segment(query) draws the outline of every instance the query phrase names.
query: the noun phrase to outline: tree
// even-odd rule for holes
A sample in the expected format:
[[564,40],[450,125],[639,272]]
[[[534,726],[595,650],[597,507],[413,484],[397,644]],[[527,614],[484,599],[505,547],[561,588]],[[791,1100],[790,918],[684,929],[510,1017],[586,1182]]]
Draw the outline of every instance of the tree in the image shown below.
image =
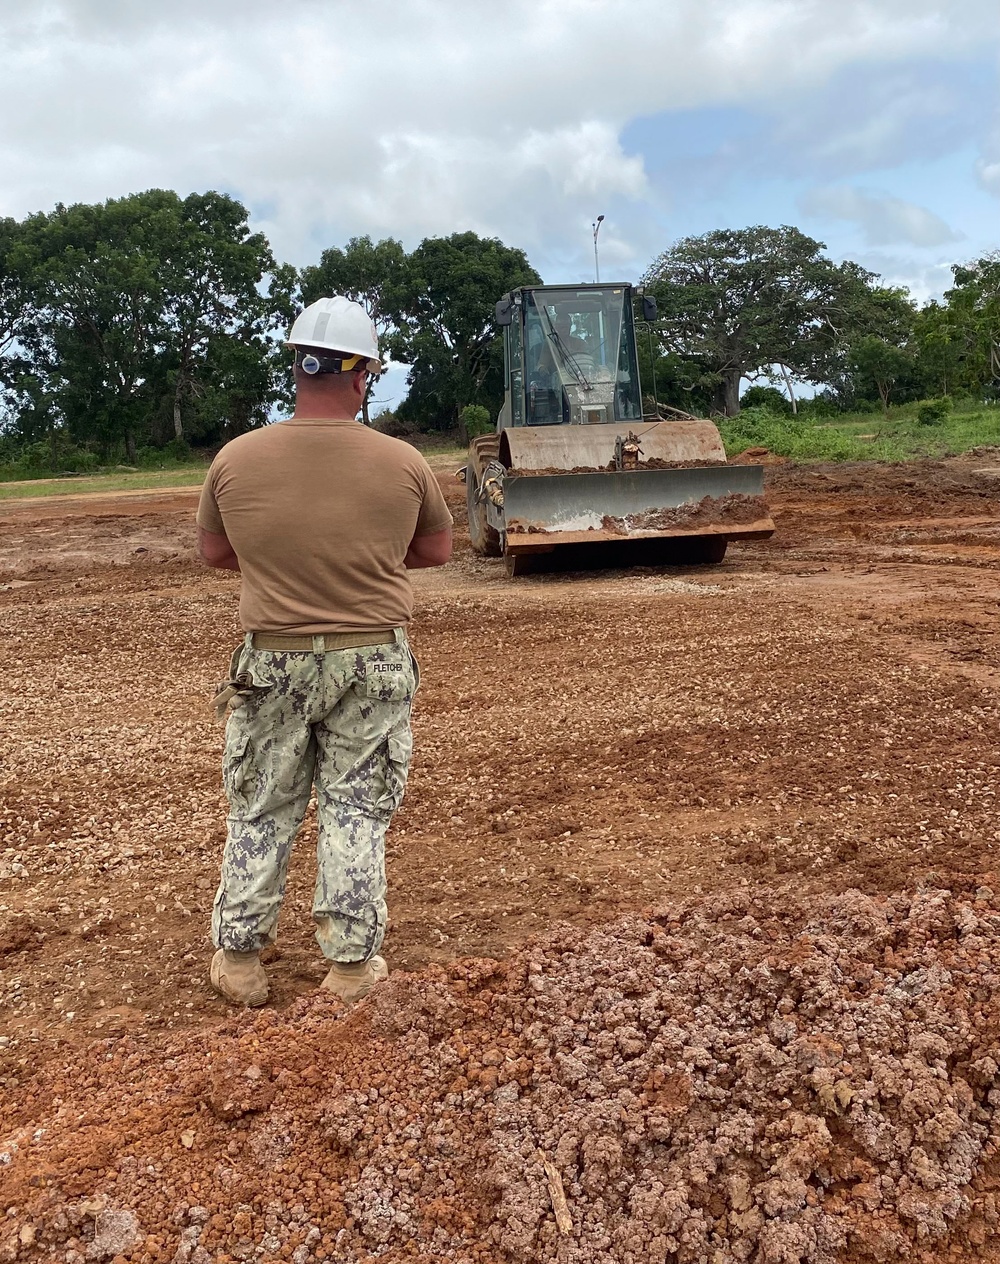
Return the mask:
[[[155,248],[161,260],[158,272],[162,298],[160,335],[171,367],[173,432],[176,439],[184,438],[184,412],[209,385],[206,379],[214,363],[225,359],[229,366],[243,362],[248,372],[231,387],[244,396],[252,382],[259,402],[267,396],[266,382],[260,371],[267,354],[266,335],[274,325],[274,292],[261,292],[264,278],[275,273],[276,265],[264,234],[250,234],[246,209],[233,198],[215,191],[175,200],[164,207]],[[213,344],[234,342],[237,348],[228,356]]]
[[0,402],[2,406],[0,429],[9,429],[8,419],[12,414],[16,416],[31,387],[23,378],[29,366],[21,340],[26,334],[36,311],[30,271],[26,266],[20,247],[23,234],[21,225],[12,218],[0,218]]
[[468,231],[445,238],[426,238],[410,256],[405,298],[397,315],[397,332],[388,339],[393,359],[412,365],[408,378],[409,392],[398,414],[426,429],[456,426],[460,409],[469,402],[483,404],[495,416],[503,400],[502,342],[495,324],[495,304],[505,293],[521,285],[540,284],[541,280],[522,251]]
[[851,371],[863,380],[873,383],[878,393],[884,413],[888,413],[891,394],[897,381],[914,368],[914,357],[909,348],[895,345],[891,342],[872,334],[867,334],[856,340],[850,348],[849,361]]
[[[324,251],[318,265],[302,269],[300,283],[303,303],[308,304],[322,297],[339,294],[363,305],[375,324],[381,346],[389,332],[395,329],[397,317],[407,300],[408,259],[400,242],[390,238],[375,243],[367,236],[352,238],[345,249],[331,248]],[[369,404],[378,376],[370,377],[362,405],[363,424],[370,425]]]
[[642,387],[644,412],[653,410],[655,406],[664,406],[697,416],[707,416],[712,410],[716,396],[717,378],[710,367],[692,358],[683,357],[672,351],[665,351],[659,338],[646,322],[638,321],[636,326],[639,378]]
[[94,442],[107,451],[122,443],[130,460],[135,460],[138,443],[184,437],[190,424],[203,439],[265,420],[276,393],[272,331],[288,317],[295,271],[276,266],[264,236],[249,232],[245,207],[219,193],[194,194],[183,200],[173,191],[153,190],[96,205],[63,206],[25,219],[9,255],[11,267],[30,279],[32,314],[17,336],[23,353],[17,409],[21,424],[37,427],[37,417],[44,414],[50,434],[61,427],[76,441]]
[[849,405],[857,399],[871,398],[873,389],[887,414],[891,395],[921,394],[921,387],[913,336],[916,313],[914,304],[907,291],[900,287],[873,286],[860,287],[851,296],[838,331],[838,346],[831,351],[828,380],[837,387],[843,402]]
[[715,404],[730,417],[738,413],[741,377],[772,374],[774,366],[783,366],[789,375],[822,382],[828,356],[838,340],[838,326],[856,291],[870,281],[872,276],[854,264],[836,265],[820,253],[825,247],[793,227],[757,226],[741,230],[719,230],[697,237],[684,238],[658,257],[642,280],[657,296],[659,308],[658,334],[665,349],[706,366],[715,379]]
[[53,408],[74,437],[97,437],[104,445],[123,440],[130,459],[135,459],[137,431],[152,407],[151,382],[155,374],[161,294],[158,253],[150,247],[158,214],[174,195],[155,191],[97,205],[57,206],[53,213],[33,215],[25,221],[22,247],[16,258],[33,272],[37,288],[38,320],[30,345],[35,362],[47,365],[53,384]]
[[0,357],[7,354],[30,319],[33,312],[33,303],[29,276],[17,248],[22,236],[21,224],[11,218],[0,218]]
[[925,394],[947,396],[963,386],[968,386],[967,362],[968,342],[965,331],[952,308],[932,300],[916,314],[914,325],[914,341],[921,378],[926,388]]
[[1000,379],[1000,251],[990,253],[971,263],[952,267],[955,284],[944,296],[947,305],[946,336],[952,353],[953,387],[980,395],[989,390],[995,391]]

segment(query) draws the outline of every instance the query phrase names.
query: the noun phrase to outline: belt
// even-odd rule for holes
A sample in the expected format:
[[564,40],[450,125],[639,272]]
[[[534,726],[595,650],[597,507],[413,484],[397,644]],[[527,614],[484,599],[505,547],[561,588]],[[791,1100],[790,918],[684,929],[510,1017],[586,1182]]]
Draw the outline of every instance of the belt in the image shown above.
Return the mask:
[[250,633],[252,648],[260,650],[294,652],[319,652],[350,649],[376,645],[394,644],[394,632],[384,632],[331,633],[312,635],[292,635],[260,633]]

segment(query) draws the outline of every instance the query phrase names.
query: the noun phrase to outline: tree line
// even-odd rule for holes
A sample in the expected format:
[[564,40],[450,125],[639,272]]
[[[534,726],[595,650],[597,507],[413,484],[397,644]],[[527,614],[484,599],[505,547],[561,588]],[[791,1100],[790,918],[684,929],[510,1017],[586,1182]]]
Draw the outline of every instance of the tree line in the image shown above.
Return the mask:
[[[541,281],[521,251],[470,232],[425,240],[409,254],[394,240],[353,239],[345,249],[327,249],[315,265],[299,270],[277,261],[264,234],[250,232],[247,209],[233,198],[213,191],[182,198],[172,191],[152,190],[95,205],[80,204],[0,222],[0,463],[25,456],[41,468],[68,468],[111,456],[133,463],[153,453],[179,455],[192,445],[213,446],[271,419],[290,404],[290,356],[282,340],[298,308],[322,295],[341,292],[364,303],[377,323],[383,352],[412,368],[401,420],[415,429],[450,429],[463,405],[502,398],[502,359],[492,322],[496,298],[512,287]],[[371,395],[365,400],[364,419],[369,422]]]
[[[919,306],[905,288],[882,285],[881,278],[851,261],[836,264],[822,253],[826,247],[792,227],[757,227],[740,230],[721,230],[677,242],[655,260],[642,280],[658,301],[658,318],[645,357],[644,383],[656,378],[661,400],[698,411],[734,416],[740,409],[740,381],[767,382],[782,390],[792,411],[796,409],[795,384],[805,382],[819,388],[818,399],[831,411],[848,411],[874,404],[887,411],[891,403],[956,395],[992,400],[1000,387],[1000,252],[952,268],[954,283],[941,300]],[[765,398],[758,387],[753,397]]]
[[[54,469],[117,455],[133,464],[145,455],[214,445],[267,421],[289,404],[290,360],[281,340],[298,307],[322,295],[341,292],[365,304],[377,325],[383,350],[395,361],[409,365],[408,394],[396,411],[397,424],[417,430],[453,430],[463,406],[484,406],[494,419],[503,397],[503,356],[493,317],[496,299],[516,286],[541,283],[523,251],[471,232],[424,240],[410,253],[396,240],[359,237],[323,252],[317,263],[299,270],[276,260],[264,234],[251,232],[247,209],[227,194],[152,190],[93,205],[80,204],[15,219],[0,219],[0,460],[21,456]],[[770,382],[795,408],[797,383],[812,383],[831,410],[958,394],[992,399],[1000,376],[1000,254],[954,267],[954,284],[941,301],[918,306],[904,288],[890,287],[854,262],[833,263],[821,244],[792,227],[715,231],[676,242],[651,264],[642,283],[658,300],[657,320],[639,326],[644,391],[688,412],[733,414],[739,410],[741,381]],[[363,414],[370,422],[379,387],[372,382]]]

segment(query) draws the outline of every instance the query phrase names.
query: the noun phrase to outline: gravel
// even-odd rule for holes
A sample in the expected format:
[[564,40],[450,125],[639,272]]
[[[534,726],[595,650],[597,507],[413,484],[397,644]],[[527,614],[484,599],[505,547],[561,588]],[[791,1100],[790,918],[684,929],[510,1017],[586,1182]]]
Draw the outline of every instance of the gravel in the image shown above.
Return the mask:
[[[863,1257],[886,1262],[922,1249],[979,1251],[998,1231],[991,1167],[998,1145],[996,1040],[1000,905],[991,887],[967,893],[931,888],[878,897],[855,892],[774,910],[766,888],[683,902],[586,932],[559,927],[502,963],[482,958],[392,978],[352,1012],[318,992],[285,1011],[241,1015],[211,1034],[142,1043],[130,1038],[95,1043],[37,1074],[0,1114],[0,1198],[8,1213],[0,1229],[0,1259],[182,1261],[294,1259],[615,1262],[818,1264]],[[564,1194],[570,1231],[558,1229],[554,1207]]]

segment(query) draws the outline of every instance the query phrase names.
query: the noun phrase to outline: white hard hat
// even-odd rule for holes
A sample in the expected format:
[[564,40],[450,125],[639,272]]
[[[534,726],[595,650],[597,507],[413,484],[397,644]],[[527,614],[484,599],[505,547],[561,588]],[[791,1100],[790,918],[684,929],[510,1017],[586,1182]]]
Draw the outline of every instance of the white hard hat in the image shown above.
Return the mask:
[[376,325],[361,305],[341,295],[317,300],[305,308],[295,320],[289,333],[286,345],[293,347],[311,347],[368,357],[367,370],[372,373],[380,373],[383,367],[379,354]]

